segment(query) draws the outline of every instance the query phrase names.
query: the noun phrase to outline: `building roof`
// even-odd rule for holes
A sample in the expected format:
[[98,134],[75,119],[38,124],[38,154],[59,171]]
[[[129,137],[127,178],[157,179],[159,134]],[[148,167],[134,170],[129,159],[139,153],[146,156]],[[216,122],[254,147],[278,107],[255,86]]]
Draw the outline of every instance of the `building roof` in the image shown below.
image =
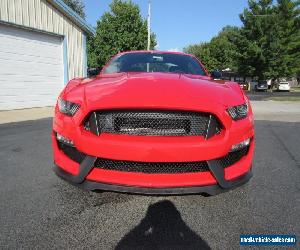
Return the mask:
[[53,5],[60,11],[65,15],[68,17],[75,23],[83,30],[87,33],[91,35],[95,35],[96,31],[96,30],[90,25],[80,16],[67,5],[65,4],[63,0],[46,0],[49,2]]

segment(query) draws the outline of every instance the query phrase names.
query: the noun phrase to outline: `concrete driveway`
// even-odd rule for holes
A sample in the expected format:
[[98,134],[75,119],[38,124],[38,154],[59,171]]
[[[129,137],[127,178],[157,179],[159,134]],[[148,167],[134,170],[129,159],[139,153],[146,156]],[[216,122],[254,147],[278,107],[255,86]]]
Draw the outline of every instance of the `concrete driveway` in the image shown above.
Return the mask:
[[86,192],[70,185],[58,178],[52,171],[52,157],[50,136],[51,130],[51,118],[0,125],[0,181],[1,185],[0,198],[0,249],[22,248],[27,249],[59,249],[63,248],[76,249],[93,248],[104,249],[239,249],[239,234],[296,234],[299,242],[300,230],[300,149],[300,109],[292,103],[293,108],[281,107],[281,112],[275,112],[278,108],[274,102],[260,103],[254,102],[256,114],[256,150],[254,164],[254,176],[247,185],[232,191],[212,197],[203,197],[198,195],[157,197],[106,192],[102,193]]

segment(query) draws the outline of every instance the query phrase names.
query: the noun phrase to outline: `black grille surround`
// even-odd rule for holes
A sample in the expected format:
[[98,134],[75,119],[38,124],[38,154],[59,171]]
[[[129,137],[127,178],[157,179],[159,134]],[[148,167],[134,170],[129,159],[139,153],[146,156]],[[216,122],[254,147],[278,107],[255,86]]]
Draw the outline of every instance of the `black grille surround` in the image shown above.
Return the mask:
[[210,137],[221,132],[222,126],[216,117],[212,114],[203,112],[181,111],[157,110],[103,110],[101,111],[95,111],[90,114],[84,125],[85,129],[90,131],[97,135],[102,133],[121,134],[133,135],[154,136],[203,136],[207,137],[210,124],[214,124],[213,131],[209,132]]
[[[114,160],[101,158],[97,158],[97,159],[93,167],[101,169],[126,172],[137,172],[151,174],[169,174],[192,173],[209,171],[208,165],[206,161],[184,162],[140,162],[134,161]],[[217,159],[216,159],[223,168],[227,168],[241,160],[245,156],[247,155],[249,150],[249,146],[237,151],[230,152],[226,155]],[[74,161],[80,164],[82,162],[86,155],[78,150],[74,147],[58,142],[58,146],[61,151],[67,156]]]

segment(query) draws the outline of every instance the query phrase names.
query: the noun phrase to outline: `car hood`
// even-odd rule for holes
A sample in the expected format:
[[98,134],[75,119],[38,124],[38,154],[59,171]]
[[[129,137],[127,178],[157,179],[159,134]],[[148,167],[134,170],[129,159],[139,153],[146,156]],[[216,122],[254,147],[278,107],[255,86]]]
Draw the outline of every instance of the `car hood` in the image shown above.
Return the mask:
[[183,109],[209,111],[214,107],[220,106],[227,107],[241,104],[245,102],[244,97],[240,88],[237,84],[231,82],[215,81],[206,76],[200,76],[180,74],[162,73],[120,73],[116,74],[99,76],[93,80],[83,80],[78,86],[78,88],[71,88],[66,91],[67,98],[69,99],[73,97],[77,99],[80,92],[84,95],[85,104],[89,110],[111,108],[162,108]]

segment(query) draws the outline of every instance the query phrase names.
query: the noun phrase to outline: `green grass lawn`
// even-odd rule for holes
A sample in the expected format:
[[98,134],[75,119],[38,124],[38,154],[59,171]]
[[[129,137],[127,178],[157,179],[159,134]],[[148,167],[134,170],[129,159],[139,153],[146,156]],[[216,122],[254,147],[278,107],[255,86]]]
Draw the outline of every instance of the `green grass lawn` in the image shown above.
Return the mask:
[[300,92],[300,86],[298,87],[292,87],[291,90],[293,92]]
[[287,101],[296,102],[300,102],[300,96],[278,96],[276,97],[272,97],[268,98],[268,100],[279,101]]

